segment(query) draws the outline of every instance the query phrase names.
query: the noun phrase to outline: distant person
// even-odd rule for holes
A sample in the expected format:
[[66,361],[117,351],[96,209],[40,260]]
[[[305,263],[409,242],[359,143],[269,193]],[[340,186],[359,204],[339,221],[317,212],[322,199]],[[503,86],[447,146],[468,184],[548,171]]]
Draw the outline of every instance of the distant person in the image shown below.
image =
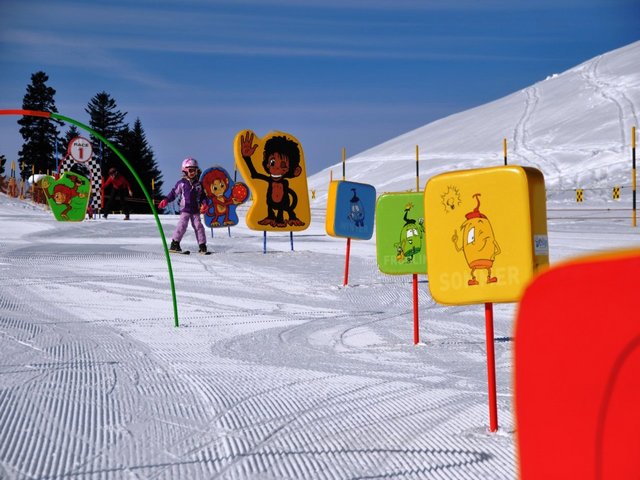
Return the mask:
[[164,209],[168,203],[181,196],[180,209],[180,217],[172,237],[170,252],[182,252],[180,244],[190,221],[195,232],[199,247],[199,253],[203,254],[207,254],[206,236],[204,228],[201,221],[200,214],[206,210],[206,195],[199,178],[201,172],[196,159],[190,157],[183,160],[181,167],[183,177],[179,180],[167,196],[158,205],[160,209]]
[[126,194],[131,198],[133,194],[130,185],[126,178],[119,173],[117,169],[113,167],[109,169],[109,177],[103,185],[105,192],[107,187],[111,187],[111,192],[107,201],[104,214],[102,215],[106,220],[112,209],[112,205],[117,195],[119,197],[121,208],[125,215],[124,220],[129,220],[129,207]]

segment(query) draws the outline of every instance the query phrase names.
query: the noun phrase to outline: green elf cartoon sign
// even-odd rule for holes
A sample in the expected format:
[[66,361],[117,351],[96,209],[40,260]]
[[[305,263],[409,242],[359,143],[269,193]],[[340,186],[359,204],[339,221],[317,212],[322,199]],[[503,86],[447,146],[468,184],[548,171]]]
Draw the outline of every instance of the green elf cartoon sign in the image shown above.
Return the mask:
[[376,208],[376,247],[378,268],[384,273],[391,274],[426,274],[427,268],[426,245],[424,223],[424,204],[423,193],[416,192],[385,193],[378,198]]

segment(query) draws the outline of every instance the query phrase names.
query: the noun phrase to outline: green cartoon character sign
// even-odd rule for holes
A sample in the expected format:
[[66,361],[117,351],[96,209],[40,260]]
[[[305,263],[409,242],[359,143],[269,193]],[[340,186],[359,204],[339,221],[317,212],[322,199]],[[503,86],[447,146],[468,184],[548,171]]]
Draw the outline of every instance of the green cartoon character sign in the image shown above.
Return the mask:
[[57,221],[82,221],[85,217],[89,200],[91,187],[89,179],[79,174],[70,172],[65,172],[60,178],[56,179],[51,176],[45,176],[40,182],[47,198],[48,204]]
[[376,247],[378,267],[382,272],[390,274],[425,274],[427,270],[425,247],[424,212],[422,193],[403,192],[384,194],[380,196],[376,206]]
[[408,203],[404,209],[403,221],[405,222],[400,231],[399,242],[395,244],[397,254],[396,258],[399,262],[412,263],[415,256],[421,252],[423,248],[424,230],[423,224],[425,219],[421,218],[417,219],[413,218],[409,218],[409,213],[414,207],[414,203]]

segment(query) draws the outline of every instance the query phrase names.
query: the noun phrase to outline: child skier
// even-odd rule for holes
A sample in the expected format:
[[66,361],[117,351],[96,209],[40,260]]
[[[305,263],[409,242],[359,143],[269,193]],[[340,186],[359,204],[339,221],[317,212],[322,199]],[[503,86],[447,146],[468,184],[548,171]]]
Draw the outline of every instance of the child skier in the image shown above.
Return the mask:
[[180,217],[172,238],[170,249],[171,252],[182,252],[180,244],[190,221],[194,229],[199,246],[199,253],[207,255],[206,236],[200,217],[201,210],[206,209],[206,196],[203,187],[199,180],[200,170],[196,159],[189,157],[183,160],[181,168],[183,174],[183,178],[179,180],[167,196],[159,204],[159,208],[164,209],[168,203],[181,195],[180,210]]

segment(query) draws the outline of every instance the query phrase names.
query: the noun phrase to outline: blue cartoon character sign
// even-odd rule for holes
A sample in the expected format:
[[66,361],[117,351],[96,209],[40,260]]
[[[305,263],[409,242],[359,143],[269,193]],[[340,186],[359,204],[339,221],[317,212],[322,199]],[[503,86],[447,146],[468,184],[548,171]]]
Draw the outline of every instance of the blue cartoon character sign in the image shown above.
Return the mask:
[[365,207],[360,198],[358,197],[356,188],[351,188],[352,193],[353,191],[352,197],[350,200],[350,209],[349,213],[346,217],[357,227],[364,227],[365,213]]
[[204,218],[206,226],[214,228],[232,226],[238,224],[238,217],[236,211],[236,207],[244,202],[248,199],[249,193],[248,187],[242,182],[234,182],[225,169],[219,166],[214,166],[203,171],[200,180],[207,197],[207,208],[204,214]]
[[375,206],[376,200],[376,190],[372,185],[346,181],[335,181],[330,183],[328,197],[327,213],[325,226],[328,234],[332,236],[360,239],[370,239],[373,234]]

